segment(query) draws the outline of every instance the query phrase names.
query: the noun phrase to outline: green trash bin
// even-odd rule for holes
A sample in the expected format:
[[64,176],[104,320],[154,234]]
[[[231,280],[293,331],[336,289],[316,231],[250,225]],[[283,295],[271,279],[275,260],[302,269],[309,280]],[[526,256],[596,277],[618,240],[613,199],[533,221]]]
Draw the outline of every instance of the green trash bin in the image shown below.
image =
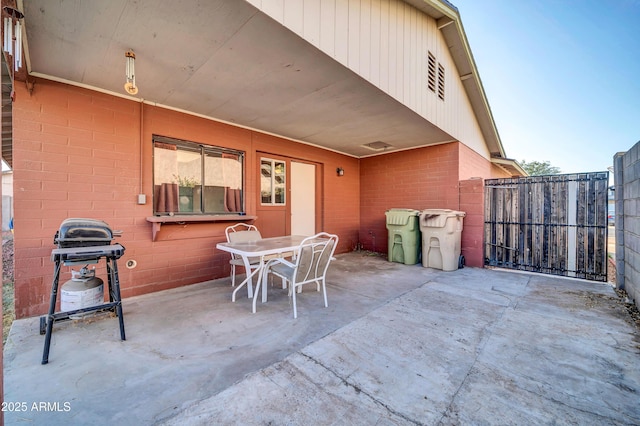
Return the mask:
[[421,237],[418,216],[421,211],[410,209],[391,209],[386,211],[386,225],[388,232],[388,260],[391,262],[403,263],[407,265],[413,265],[419,262],[419,257]]

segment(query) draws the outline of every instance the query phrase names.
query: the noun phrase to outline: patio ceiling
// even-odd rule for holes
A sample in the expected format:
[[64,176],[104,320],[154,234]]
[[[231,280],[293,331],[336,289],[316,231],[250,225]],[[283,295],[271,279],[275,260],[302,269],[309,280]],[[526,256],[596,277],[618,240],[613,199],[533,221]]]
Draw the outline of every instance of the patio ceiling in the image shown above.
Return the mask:
[[[19,0],[17,6],[25,15],[25,60],[30,75],[65,82],[124,96],[124,52],[132,49],[136,55],[136,81],[139,91],[136,97],[150,103],[204,116],[320,146],[355,157],[374,155],[378,153],[365,145],[375,142],[391,145],[385,152],[447,142],[455,139],[246,2],[235,0],[213,0],[198,2],[191,0],[99,0],[93,1],[71,0]],[[457,10],[448,3],[410,0],[410,3],[443,22],[443,34],[448,37],[457,66],[468,76],[475,69],[469,55],[464,63],[466,41],[459,22],[450,27],[451,18],[444,15],[443,10],[457,17]],[[475,109],[480,108],[479,119],[492,154],[498,157],[505,157],[480,85],[479,90],[467,89]],[[437,3],[441,9],[433,8],[430,3]]]

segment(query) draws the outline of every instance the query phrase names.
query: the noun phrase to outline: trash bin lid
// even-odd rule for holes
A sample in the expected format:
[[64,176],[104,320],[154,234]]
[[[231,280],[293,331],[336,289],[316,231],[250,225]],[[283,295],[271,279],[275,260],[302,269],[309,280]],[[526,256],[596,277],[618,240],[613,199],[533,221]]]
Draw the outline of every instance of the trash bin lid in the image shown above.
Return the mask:
[[388,209],[385,213],[387,220],[387,225],[407,225],[411,217],[419,216],[420,211],[412,209]]
[[423,217],[442,215],[448,217],[460,216],[462,217],[466,216],[466,213],[462,211],[458,211],[450,209],[425,209],[419,214]]
[[448,218],[465,217],[466,213],[461,211],[457,211],[449,209],[424,209],[420,214],[421,223],[421,227],[435,227],[440,228],[445,227],[447,222]]

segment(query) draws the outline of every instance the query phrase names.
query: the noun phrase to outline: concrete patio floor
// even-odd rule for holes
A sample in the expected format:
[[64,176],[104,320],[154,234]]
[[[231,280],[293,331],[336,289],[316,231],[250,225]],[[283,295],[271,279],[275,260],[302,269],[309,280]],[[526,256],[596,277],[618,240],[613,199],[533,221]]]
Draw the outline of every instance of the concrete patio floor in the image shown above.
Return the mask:
[[396,425],[411,424],[640,424],[640,336],[610,285],[543,275],[470,268],[449,272],[388,262],[383,258],[360,253],[341,254],[331,267],[328,282],[329,308],[323,308],[321,294],[307,289],[298,300],[298,319],[294,321],[288,295],[277,286],[269,289],[269,301],[252,314],[246,293],[233,304],[228,278],[124,300],[127,341],[120,341],[117,318],[103,316],[55,324],[48,365],[40,365],[44,338],[39,333],[39,318],[15,321],[4,349],[4,401],[20,404],[5,414],[5,424],[54,425],[91,425],[328,424]]

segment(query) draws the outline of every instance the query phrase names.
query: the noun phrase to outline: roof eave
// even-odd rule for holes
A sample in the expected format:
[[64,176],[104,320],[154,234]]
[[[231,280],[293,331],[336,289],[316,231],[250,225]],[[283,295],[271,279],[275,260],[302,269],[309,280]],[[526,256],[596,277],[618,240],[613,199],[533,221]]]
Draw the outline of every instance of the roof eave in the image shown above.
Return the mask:
[[529,176],[529,175],[516,160],[507,158],[491,158],[492,165],[493,164],[500,166],[512,176],[523,177]]

